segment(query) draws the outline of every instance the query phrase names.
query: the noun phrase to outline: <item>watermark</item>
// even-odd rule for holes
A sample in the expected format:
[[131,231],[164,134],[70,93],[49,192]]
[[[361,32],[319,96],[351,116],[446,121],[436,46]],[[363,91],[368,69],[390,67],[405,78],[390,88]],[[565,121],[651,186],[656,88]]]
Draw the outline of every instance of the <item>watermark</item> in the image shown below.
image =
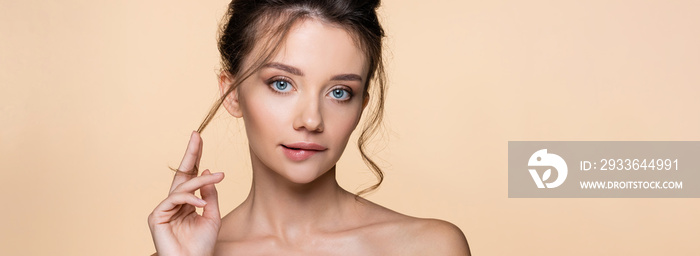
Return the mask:
[[663,141],[508,141],[508,198],[700,198],[700,142]]

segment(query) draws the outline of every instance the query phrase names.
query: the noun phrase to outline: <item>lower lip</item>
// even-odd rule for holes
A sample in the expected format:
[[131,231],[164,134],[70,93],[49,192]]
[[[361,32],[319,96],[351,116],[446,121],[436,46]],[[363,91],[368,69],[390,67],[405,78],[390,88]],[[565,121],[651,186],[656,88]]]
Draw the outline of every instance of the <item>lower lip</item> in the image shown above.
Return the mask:
[[282,145],[282,149],[287,158],[288,158],[293,161],[301,161],[305,160],[309,158],[315,154],[320,152],[322,151],[312,150],[296,150],[287,148],[283,146]]

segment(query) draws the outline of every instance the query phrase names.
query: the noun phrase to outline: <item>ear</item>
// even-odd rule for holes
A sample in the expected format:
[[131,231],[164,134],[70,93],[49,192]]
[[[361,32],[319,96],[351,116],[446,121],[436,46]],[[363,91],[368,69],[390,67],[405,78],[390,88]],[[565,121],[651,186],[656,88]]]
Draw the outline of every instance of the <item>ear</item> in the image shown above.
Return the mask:
[[[233,116],[237,118],[242,118],[242,113],[238,99],[238,88],[236,88],[227,95],[225,97],[222,104],[229,113]],[[219,76],[219,84],[220,94],[222,98],[233,84],[235,80],[230,73],[226,71],[222,71]]]

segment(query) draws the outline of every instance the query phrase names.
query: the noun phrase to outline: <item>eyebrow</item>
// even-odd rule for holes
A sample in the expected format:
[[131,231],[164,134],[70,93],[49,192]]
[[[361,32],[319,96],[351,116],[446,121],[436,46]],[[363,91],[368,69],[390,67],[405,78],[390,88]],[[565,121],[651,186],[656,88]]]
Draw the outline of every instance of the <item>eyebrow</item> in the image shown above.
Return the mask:
[[[304,76],[303,72],[297,68],[291,66],[276,62],[271,62],[262,66],[265,68],[273,68],[281,70],[298,76]],[[362,77],[356,74],[349,73],[351,74],[342,74],[336,75],[331,78],[331,81],[362,81]]]
[[303,72],[300,70],[294,67],[279,63],[275,62],[271,62],[264,65],[263,66],[263,67],[268,68],[273,68],[281,70],[298,76],[304,76]]
[[339,74],[341,75],[337,75],[331,78],[331,81],[357,81],[362,82],[362,78],[359,75],[355,74]]

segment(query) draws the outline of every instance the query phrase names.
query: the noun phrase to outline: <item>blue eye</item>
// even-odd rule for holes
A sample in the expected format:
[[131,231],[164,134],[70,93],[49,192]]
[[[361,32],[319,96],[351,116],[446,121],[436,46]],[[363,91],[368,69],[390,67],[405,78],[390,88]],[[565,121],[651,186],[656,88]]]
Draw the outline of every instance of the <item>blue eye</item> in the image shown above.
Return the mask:
[[289,82],[282,80],[276,80],[271,83],[272,88],[277,91],[282,92],[287,92],[291,90],[292,88],[291,84]]
[[338,88],[339,89],[333,89],[330,93],[331,97],[332,97],[337,100],[345,100],[349,99],[351,95],[347,90]]

